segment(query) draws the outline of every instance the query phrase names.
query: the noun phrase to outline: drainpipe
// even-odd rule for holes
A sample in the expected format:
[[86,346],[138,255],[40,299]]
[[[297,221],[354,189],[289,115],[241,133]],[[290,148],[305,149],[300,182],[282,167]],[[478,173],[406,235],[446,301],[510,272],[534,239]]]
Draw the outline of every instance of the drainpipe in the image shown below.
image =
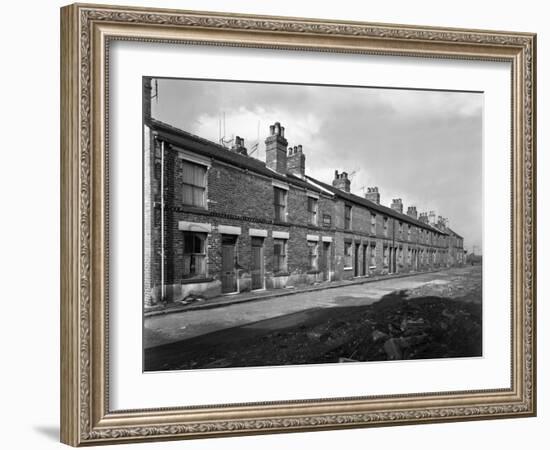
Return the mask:
[[164,207],[165,209],[164,193],[164,141],[161,141],[161,301],[165,301],[166,296],[165,277],[165,246],[164,239],[165,241],[164,230]]
[[396,260],[397,256],[397,252],[395,248],[395,228],[396,220],[392,218],[392,249],[391,254],[392,258],[391,259],[392,269],[396,270],[391,272],[394,274],[397,272],[397,262]]

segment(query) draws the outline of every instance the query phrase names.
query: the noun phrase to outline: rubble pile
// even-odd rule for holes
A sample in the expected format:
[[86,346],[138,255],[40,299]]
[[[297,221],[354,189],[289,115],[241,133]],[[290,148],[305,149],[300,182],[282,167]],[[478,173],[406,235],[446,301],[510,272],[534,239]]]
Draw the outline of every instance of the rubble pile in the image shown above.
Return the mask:
[[351,361],[371,361],[436,358],[481,356],[481,306],[475,303],[432,296],[409,299],[404,291],[396,294],[390,294],[363,313],[366,324],[363,331],[357,331],[351,339],[342,346],[325,355],[324,360],[331,357]]

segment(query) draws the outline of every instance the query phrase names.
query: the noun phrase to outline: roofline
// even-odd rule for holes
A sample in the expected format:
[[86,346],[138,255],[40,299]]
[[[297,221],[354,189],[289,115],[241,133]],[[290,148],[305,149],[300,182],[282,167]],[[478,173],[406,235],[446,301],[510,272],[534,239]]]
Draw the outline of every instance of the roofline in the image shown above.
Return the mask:
[[[321,189],[307,182],[308,179],[315,183],[319,184],[321,188],[327,190],[345,201],[350,201],[361,206],[398,219],[400,220],[443,235],[448,233],[390,208],[371,201],[352,193],[344,192],[326,183],[316,179],[308,175],[305,175],[306,180],[273,171],[268,168],[263,161],[252,157],[231,152],[232,158],[242,159],[242,164],[229,158],[224,158],[224,154],[214,156],[200,150],[201,149],[192,149],[191,151],[208,156],[215,159],[219,159],[228,164],[251,171],[283,181],[305,189],[310,189],[322,193]],[[199,136],[180,129],[166,123],[153,118],[147,118],[144,122],[155,130],[173,135],[164,139],[177,146],[185,147],[184,142],[178,142],[178,135],[182,136],[207,146],[211,146],[217,150],[226,152],[230,152],[227,148],[219,144]],[[255,168],[244,164],[247,159],[253,160],[257,164],[262,164],[265,169],[271,172],[269,175],[262,174]],[[451,230],[455,234],[461,238],[463,237]]]
[[[445,235],[446,232],[411,217],[405,214],[396,211],[390,208],[354,194],[350,192],[344,192],[339,189],[329,185],[310,176],[306,175],[306,177],[326,188],[345,201],[351,201],[358,205],[371,209],[383,214],[396,218],[400,220],[440,234]],[[346,198],[350,196],[350,199]]]

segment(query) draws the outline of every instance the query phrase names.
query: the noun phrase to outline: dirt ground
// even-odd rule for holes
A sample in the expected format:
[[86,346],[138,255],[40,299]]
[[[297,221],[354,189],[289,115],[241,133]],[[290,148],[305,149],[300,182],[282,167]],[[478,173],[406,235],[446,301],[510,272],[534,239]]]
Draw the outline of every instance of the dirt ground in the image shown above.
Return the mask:
[[481,269],[464,276],[458,275],[449,282],[442,283],[437,280],[414,289],[391,292],[379,301],[370,305],[310,309],[278,318],[220,331],[151,349],[145,351],[145,370],[203,369],[227,367],[241,367],[325,363],[482,356],[482,313],[481,300],[482,294]]

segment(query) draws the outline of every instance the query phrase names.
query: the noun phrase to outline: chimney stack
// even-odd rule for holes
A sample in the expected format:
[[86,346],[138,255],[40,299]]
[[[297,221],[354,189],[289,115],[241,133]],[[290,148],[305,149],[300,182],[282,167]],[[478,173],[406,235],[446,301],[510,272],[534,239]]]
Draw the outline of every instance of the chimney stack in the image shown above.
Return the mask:
[[337,188],[345,192],[350,192],[350,186],[351,182],[348,178],[348,176],[347,172],[342,172],[340,175],[338,171],[339,170],[335,170],[335,177],[332,183],[333,187]]
[[400,213],[403,213],[403,206],[402,199],[400,198],[396,199],[394,199],[392,200],[391,209]]
[[415,219],[419,218],[418,217],[417,210],[415,206],[409,206],[407,210],[407,215]]
[[428,224],[429,220],[428,217],[428,213],[424,212],[421,212],[419,216],[419,221],[424,222],[422,223]]
[[231,149],[233,152],[247,156],[247,150],[244,145],[244,138],[242,138],[236,135],[234,143]]
[[380,204],[380,196],[379,192],[378,187],[368,187],[365,196],[366,199],[378,204]]
[[284,136],[284,129],[279,122],[277,122],[270,126],[270,134],[266,139],[265,143],[266,145],[266,166],[271,169],[282,174],[286,174],[287,170],[287,145],[288,143]]
[[435,226],[436,224],[436,215],[434,211],[430,211],[429,216],[429,223],[430,225]]
[[291,147],[288,148],[287,163],[287,170],[291,173],[302,178],[305,176],[305,156],[302,149],[302,144],[297,146]]

